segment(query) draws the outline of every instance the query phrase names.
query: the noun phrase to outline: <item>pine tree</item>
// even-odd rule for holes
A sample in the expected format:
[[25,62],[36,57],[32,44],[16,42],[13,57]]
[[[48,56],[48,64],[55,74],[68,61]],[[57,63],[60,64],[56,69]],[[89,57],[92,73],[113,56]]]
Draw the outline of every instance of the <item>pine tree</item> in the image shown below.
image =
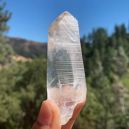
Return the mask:
[[6,9],[5,11],[5,6],[6,4],[4,2],[0,1],[0,65],[4,65],[11,62],[11,54],[13,54],[13,50],[12,49],[7,43],[8,41],[6,37],[5,38],[5,33],[9,28],[7,24],[8,20],[10,19],[11,13],[9,13]]

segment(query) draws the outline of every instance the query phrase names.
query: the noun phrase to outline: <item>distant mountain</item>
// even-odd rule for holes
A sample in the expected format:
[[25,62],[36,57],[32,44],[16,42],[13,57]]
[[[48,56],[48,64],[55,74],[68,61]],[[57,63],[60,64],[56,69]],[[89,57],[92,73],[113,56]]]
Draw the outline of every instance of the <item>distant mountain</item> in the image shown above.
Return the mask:
[[8,42],[12,47],[14,49],[15,53],[21,56],[32,58],[41,57],[46,57],[47,49],[47,43],[37,42],[29,40],[24,39],[22,38],[8,37],[9,41]]

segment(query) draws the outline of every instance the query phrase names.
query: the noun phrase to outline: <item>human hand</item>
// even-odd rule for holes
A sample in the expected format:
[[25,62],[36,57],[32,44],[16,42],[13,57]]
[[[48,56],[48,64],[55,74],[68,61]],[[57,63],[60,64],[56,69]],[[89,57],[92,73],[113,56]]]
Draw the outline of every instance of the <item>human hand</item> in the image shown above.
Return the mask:
[[76,119],[85,103],[81,103],[77,105],[73,113],[72,118],[68,121],[66,125],[61,126],[60,123],[60,115],[59,110],[55,103],[50,100],[47,100],[42,103],[40,111],[37,119],[32,128],[33,129],[72,129],[72,127]]

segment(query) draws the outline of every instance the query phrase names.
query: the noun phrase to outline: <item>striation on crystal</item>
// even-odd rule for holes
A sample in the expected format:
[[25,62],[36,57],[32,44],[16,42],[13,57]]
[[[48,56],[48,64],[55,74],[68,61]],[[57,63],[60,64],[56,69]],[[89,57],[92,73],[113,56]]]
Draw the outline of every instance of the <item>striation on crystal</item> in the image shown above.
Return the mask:
[[72,117],[73,111],[77,104],[82,102],[85,101],[86,97],[86,86],[84,69],[81,50],[80,39],[78,21],[68,12],[64,12],[53,22],[49,30],[48,41],[48,57],[47,78],[47,97],[52,100],[56,103],[60,110],[61,118],[61,125],[62,125],[66,124],[71,117]]

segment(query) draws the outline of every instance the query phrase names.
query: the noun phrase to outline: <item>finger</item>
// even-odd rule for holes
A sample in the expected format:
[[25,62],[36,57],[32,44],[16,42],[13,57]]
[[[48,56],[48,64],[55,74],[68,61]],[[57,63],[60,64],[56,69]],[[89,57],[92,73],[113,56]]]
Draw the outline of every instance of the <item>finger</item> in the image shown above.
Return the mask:
[[35,123],[32,128],[33,129],[60,129],[59,120],[59,112],[58,108],[52,101],[48,100],[47,100],[42,103],[40,111],[37,119]]
[[85,104],[85,102],[77,104],[76,108],[74,110],[73,114],[71,118],[66,125],[63,125],[61,129],[71,129],[75,121],[81,110]]
[[52,110],[53,118],[52,119],[51,128],[49,129],[61,129],[60,120],[60,113],[59,109],[55,103],[51,101],[50,100]]
[[50,106],[48,105],[50,105],[48,101],[44,101],[41,106],[38,116],[38,117],[35,123],[32,128],[33,129],[49,129],[49,125],[51,124],[52,118],[52,110]]

